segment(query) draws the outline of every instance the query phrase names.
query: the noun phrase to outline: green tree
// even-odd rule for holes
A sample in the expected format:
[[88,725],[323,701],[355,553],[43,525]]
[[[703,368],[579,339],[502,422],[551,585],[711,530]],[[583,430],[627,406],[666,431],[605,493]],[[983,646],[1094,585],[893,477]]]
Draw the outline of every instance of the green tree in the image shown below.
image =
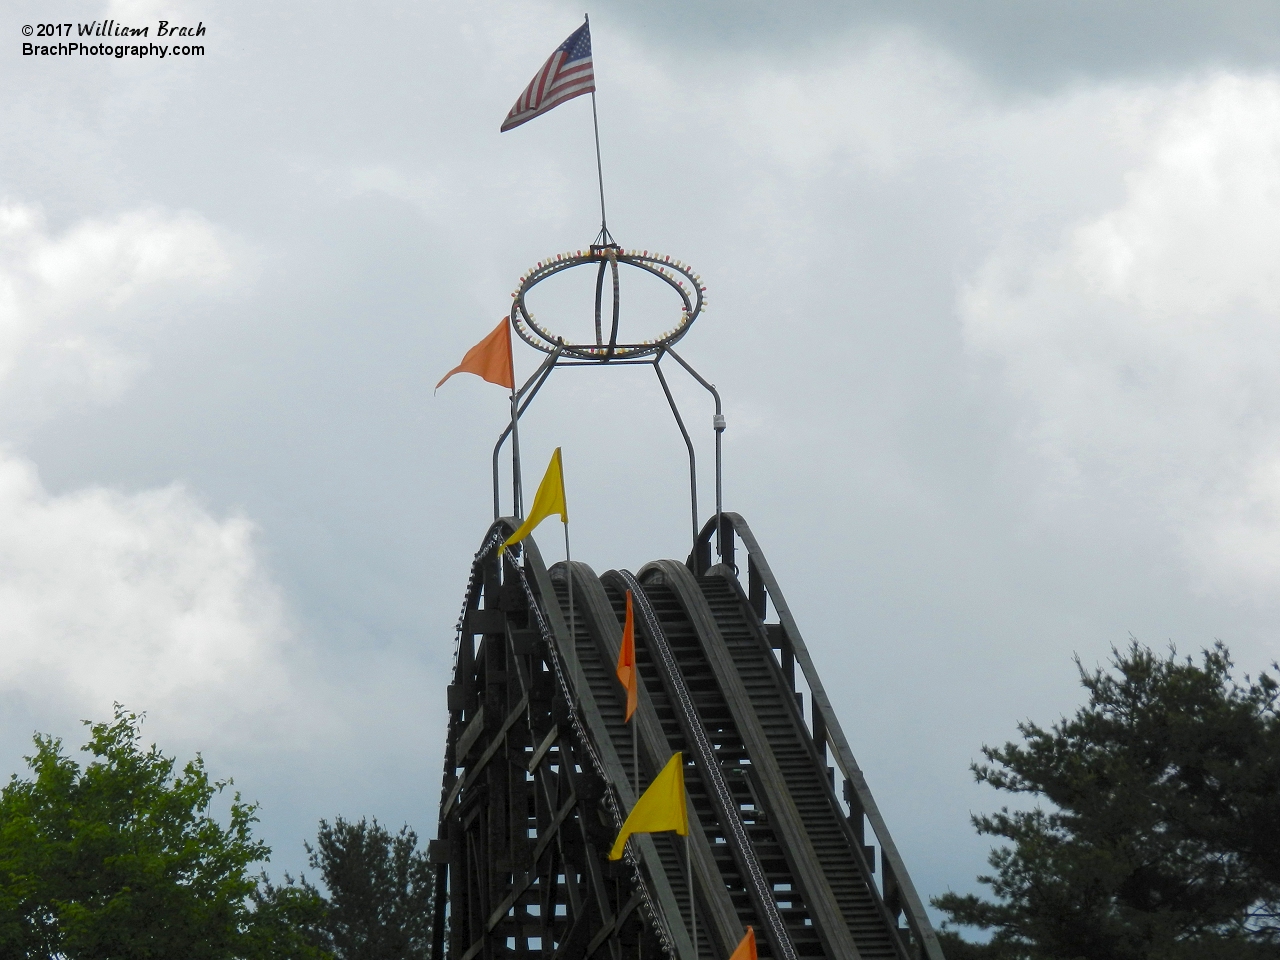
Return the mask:
[[1014,960],[1016,954],[1009,952],[999,944],[974,942],[966,940],[955,931],[950,929],[942,929],[937,932],[938,940],[946,960]]
[[[417,850],[417,834],[406,825],[393,835],[374,819],[371,823],[362,818],[357,824],[337,817],[332,825],[321,820],[315,847],[306,844],[311,868],[316,869],[329,893],[318,941],[339,960],[425,960],[430,956],[434,872],[425,853]],[[304,878],[301,883],[302,890],[317,892]]]
[[0,793],[0,956],[82,958],[220,960],[226,958],[320,956],[295,934],[292,917],[306,908],[304,897],[278,909],[253,910],[256,883],[249,866],[268,857],[269,849],[251,836],[256,808],[234,793],[225,827],[210,814],[211,803],[231,782],[210,780],[200,756],[175,772],[176,761],[140,743],[140,718],[117,704],[113,722],[89,724],[91,735],[84,749],[95,758],[83,767],[64,754],[61,740],[36,734],[34,754],[27,758],[31,779],[12,778]]
[[1125,652],[1114,650],[1110,670],[1087,671],[1076,661],[1089,703],[1047,730],[1029,722],[1018,725],[1025,743],[982,748],[988,763],[973,765],[975,778],[1002,791],[1044,799],[1050,806],[973,817],[978,832],[1012,842],[991,852],[992,874],[978,878],[996,894],[996,901],[949,893],[932,901],[959,924],[993,931],[992,942],[980,955],[1055,960],[1155,960],[1280,957],[1280,858],[1280,719],[1277,683],[1267,675],[1235,682],[1228,652],[1221,643],[1204,652],[1200,661],[1158,655],[1134,641]]

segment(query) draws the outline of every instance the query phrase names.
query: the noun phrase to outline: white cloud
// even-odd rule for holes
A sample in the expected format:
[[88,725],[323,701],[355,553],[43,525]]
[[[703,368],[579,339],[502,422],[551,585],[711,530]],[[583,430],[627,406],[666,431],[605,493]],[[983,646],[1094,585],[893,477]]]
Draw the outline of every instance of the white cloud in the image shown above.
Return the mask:
[[292,704],[292,683],[283,664],[291,639],[281,600],[255,555],[253,525],[241,516],[217,520],[178,485],[129,495],[96,487],[54,497],[43,488],[32,463],[7,453],[0,458],[0,575],[0,690],[46,707],[50,701],[103,714],[113,700],[155,713],[170,727],[195,732],[220,723],[234,725]]
[[1017,249],[1012,243],[990,258],[962,294],[962,312],[967,343],[975,353],[999,360],[1007,380],[1024,402],[1026,438],[1058,467],[1058,479],[1082,493],[1117,501],[1154,518],[1180,541],[1189,564],[1213,590],[1272,589],[1280,580],[1280,246],[1280,78],[1220,75],[1161,91],[1113,92],[1112,112],[1131,127],[1129,140],[1146,133],[1145,156],[1126,174],[1123,200],[1111,210],[1078,223],[1046,251]]
[[[735,108],[727,125],[746,150],[766,149],[779,163],[807,177],[830,174],[851,163],[878,173],[897,170],[905,163],[950,147],[962,136],[965,123],[972,123],[975,101],[982,89],[976,77],[957,60],[906,32],[880,34],[854,57],[846,55],[822,59],[806,69],[756,69],[733,101]],[[723,110],[708,102],[706,112],[713,117]]]
[[189,0],[110,0],[103,14],[104,18],[111,18],[130,26],[150,26],[154,37],[155,26],[162,18],[176,25],[195,25],[200,19]]
[[[297,711],[288,661],[291,637],[281,597],[257,559],[253,525],[244,517],[215,518],[179,485],[127,494],[97,486],[54,496],[43,488],[34,464],[9,450],[0,452],[0,689],[36,710],[104,716],[113,700],[150,713],[172,731],[203,732]],[[48,418],[72,402],[116,400],[145,365],[147,337],[232,281],[234,261],[225,238],[198,214],[139,210],[109,219],[85,219],[60,232],[50,231],[40,210],[23,204],[0,205],[0,394],[10,408],[7,427]]]
[[208,221],[193,213],[168,214],[153,210],[128,213],[111,220],[85,219],[58,235],[50,231],[40,210],[26,204],[0,204],[0,382],[9,420],[40,420],[69,401],[108,401],[118,397],[145,364],[144,351],[136,342],[139,333],[190,309],[196,298],[229,279],[233,260],[226,243]]

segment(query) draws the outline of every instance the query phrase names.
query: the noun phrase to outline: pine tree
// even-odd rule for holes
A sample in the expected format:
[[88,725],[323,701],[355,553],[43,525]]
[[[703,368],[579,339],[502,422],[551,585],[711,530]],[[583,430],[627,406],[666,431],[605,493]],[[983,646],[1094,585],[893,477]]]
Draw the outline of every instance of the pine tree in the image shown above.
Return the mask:
[[[306,844],[311,867],[318,871],[328,895],[318,942],[338,960],[426,960],[430,955],[434,872],[425,853],[417,849],[417,835],[406,825],[393,835],[375,820],[351,823],[338,816],[332,824],[321,820],[315,846]],[[302,889],[317,892],[316,888],[303,879]]]
[[986,956],[1048,960],[1198,960],[1280,958],[1280,719],[1277,682],[1266,674],[1236,683],[1227,649],[1220,643],[1203,652],[1201,660],[1158,655],[1135,641],[1124,651],[1114,650],[1110,670],[1088,671],[1076,660],[1089,703],[1046,730],[1030,722],[1018,725],[1025,742],[982,749],[988,763],[973,765],[976,779],[1001,791],[1038,798],[1040,806],[973,817],[978,832],[1010,841],[990,854],[991,874],[978,879],[992,888],[995,900],[949,893],[932,901],[958,924],[994,931]]

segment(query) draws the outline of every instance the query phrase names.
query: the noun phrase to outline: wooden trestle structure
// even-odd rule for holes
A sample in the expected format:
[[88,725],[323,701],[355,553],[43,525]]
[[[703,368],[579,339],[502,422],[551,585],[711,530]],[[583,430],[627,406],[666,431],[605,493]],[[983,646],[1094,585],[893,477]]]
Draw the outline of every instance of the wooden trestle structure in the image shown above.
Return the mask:
[[[514,957],[704,960],[727,958],[749,924],[756,929],[760,957],[844,960],[943,960],[936,936],[856,762],[793,618],[749,527],[736,513],[721,515],[722,563],[711,564],[715,518],[704,527],[687,562],[663,560],[598,576],[584,563],[545,565],[532,538],[503,556],[497,551],[515,521],[495,521],[475,559],[458,633],[437,840],[429,846],[436,868],[435,957],[462,960]],[[691,810],[689,844],[697,921],[697,944],[690,938],[687,845],[670,834],[638,835],[621,862],[605,858],[635,797],[633,735],[638,745],[641,790],[676,751],[683,751]],[[634,596],[640,689],[635,733],[622,721],[626,695],[614,676],[628,589]],[[746,579],[739,579],[736,558],[746,553]]]

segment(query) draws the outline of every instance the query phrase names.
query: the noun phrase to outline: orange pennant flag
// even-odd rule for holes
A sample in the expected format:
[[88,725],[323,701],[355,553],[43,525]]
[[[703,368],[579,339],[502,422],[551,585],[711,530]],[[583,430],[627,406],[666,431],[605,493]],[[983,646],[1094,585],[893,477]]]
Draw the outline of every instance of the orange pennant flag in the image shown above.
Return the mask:
[[448,372],[436,386],[436,390],[457,373],[472,373],[491,383],[515,390],[510,328],[509,321],[505,317],[496,329],[467,352],[459,365]]
[[627,691],[626,711],[624,721],[629,721],[637,706],[638,694],[638,675],[636,667],[632,594],[628,589],[626,593],[626,614],[621,647],[616,672],[617,677]]
[[728,960],[757,960],[757,952],[754,932],[752,927],[748,925],[746,933],[733,953]]

